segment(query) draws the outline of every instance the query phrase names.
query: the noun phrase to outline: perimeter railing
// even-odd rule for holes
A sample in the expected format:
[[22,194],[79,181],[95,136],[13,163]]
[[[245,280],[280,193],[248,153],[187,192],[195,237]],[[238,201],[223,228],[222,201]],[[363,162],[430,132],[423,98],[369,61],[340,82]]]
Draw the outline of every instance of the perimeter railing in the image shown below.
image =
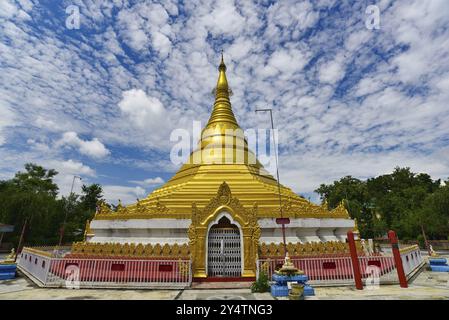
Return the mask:
[[[354,277],[352,267],[351,259],[348,255],[341,257],[316,257],[290,258],[295,267],[303,271],[308,276],[310,285],[337,285],[354,284]],[[259,259],[257,265],[258,266],[257,271],[258,275],[262,270],[270,279],[275,270],[281,267],[284,259],[269,259]]]
[[130,288],[184,288],[190,286],[192,281],[191,265],[190,260],[163,260],[149,259],[145,260],[125,259],[91,259],[54,257],[51,252],[37,250],[33,248],[24,248],[19,256],[18,268],[26,274],[38,282],[41,286],[50,287],[87,288]]
[[407,276],[407,279],[413,276],[414,271],[424,264],[425,264],[425,262],[421,254],[421,253],[420,249],[418,245],[414,245],[403,248],[400,249],[400,253],[403,266],[405,275]]
[[[308,276],[310,285],[326,286],[327,285],[354,285],[354,275],[351,257],[349,256],[323,257],[295,257],[291,258],[292,263],[299,269],[303,271]],[[398,279],[394,257],[390,255],[374,255],[370,256],[359,256],[358,259],[363,282],[367,283],[376,278],[380,284],[387,284],[398,283]],[[410,278],[417,269],[424,263],[419,250],[419,246],[412,246],[407,248],[401,249],[401,257],[407,278]],[[283,258],[266,258],[257,260],[257,278],[262,270],[270,279],[273,273],[283,265]]]

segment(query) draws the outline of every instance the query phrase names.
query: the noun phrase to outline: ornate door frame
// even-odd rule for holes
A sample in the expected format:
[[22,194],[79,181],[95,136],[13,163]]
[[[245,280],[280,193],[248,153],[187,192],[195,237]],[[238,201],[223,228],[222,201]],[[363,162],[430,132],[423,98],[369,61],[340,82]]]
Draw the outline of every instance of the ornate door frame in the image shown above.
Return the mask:
[[209,228],[218,217],[225,212],[229,215],[230,219],[240,227],[242,242],[243,240],[242,253],[242,277],[255,277],[256,273],[256,262],[259,239],[261,234],[260,227],[257,221],[257,206],[255,203],[251,209],[247,209],[242,206],[237,198],[232,197],[231,190],[225,181],[220,186],[217,193],[203,209],[199,209],[195,203],[192,204],[192,221],[188,231],[193,273],[194,278],[207,278],[207,238]]
[[208,261],[209,247],[208,249],[209,237],[210,229],[216,224],[218,224],[219,220],[224,217],[228,218],[231,224],[235,225],[239,230],[240,241],[241,261],[241,274],[243,274],[244,268],[244,252],[243,248],[244,248],[243,238],[243,234],[242,229],[239,223],[233,219],[231,215],[226,211],[221,211],[215,218],[214,220],[210,222],[207,228],[206,236],[205,241],[205,267],[206,275],[208,272]]

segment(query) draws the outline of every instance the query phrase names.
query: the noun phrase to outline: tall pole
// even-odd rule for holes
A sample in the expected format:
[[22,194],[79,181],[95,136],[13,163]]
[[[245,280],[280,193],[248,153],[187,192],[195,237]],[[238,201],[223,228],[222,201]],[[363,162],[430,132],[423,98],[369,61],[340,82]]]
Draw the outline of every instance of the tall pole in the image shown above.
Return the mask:
[[75,179],[77,178],[81,180],[82,180],[82,178],[78,176],[74,175],[72,181],[71,189],[69,197],[69,208],[66,209],[65,215],[62,227],[61,228],[59,241],[58,246],[61,246],[64,234],[66,222],[68,215],[68,211],[71,206],[73,190]]
[[430,247],[428,242],[427,239],[424,229],[422,222],[421,224],[420,224],[423,237],[423,241],[424,239],[425,246],[428,252],[430,258],[431,254]]
[[388,237],[390,241],[391,245],[397,272],[399,281],[400,283],[400,287],[405,288],[409,287],[408,286],[408,285],[406,277],[403,266],[402,259],[400,253],[398,239],[396,234],[394,231],[390,230],[388,233]]
[[22,248],[24,236],[28,221],[28,217],[26,217],[23,225],[19,241],[15,258],[14,257],[14,262],[16,262],[17,258],[17,257],[21,251],[21,246]]
[[287,254],[286,238],[285,229],[285,222],[283,218],[282,200],[280,183],[279,174],[278,159],[276,142],[274,132],[274,123],[272,113],[272,109],[256,109],[255,112],[268,112],[270,113],[271,125],[273,142],[274,146],[275,156],[276,169],[277,183],[279,199],[279,204],[281,220],[282,230],[283,241],[284,251],[284,259]]
[[360,265],[357,252],[354,235],[353,231],[349,230],[347,233],[348,245],[349,247],[352,264],[353,271],[355,284],[357,290],[363,290],[363,286],[360,268]]

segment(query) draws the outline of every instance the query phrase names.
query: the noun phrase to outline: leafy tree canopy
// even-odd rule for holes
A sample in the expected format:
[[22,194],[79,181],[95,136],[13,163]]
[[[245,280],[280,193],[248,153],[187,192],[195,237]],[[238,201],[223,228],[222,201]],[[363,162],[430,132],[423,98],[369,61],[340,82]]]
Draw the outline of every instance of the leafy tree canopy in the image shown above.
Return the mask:
[[410,168],[402,168],[396,167],[393,173],[378,176],[363,181],[349,176],[344,177],[328,185],[324,184],[314,191],[320,195],[322,201],[326,200],[330,208],[336,207],[340,201],[344,200],[351,217],[357,219],[363,237],[375,237],[384,235],[390,229],[396,230],[400,237],[416,239],[424,230],[428,230],[429,235],[434,238],[446,238],[448,233],[449,204],[448,183],[442,185],[440,180],[433,180],[428,174],[422,173],[418,174],[411,172]]
[[97,201],[102,198],[102,189],[100,185],[96,184],[82,186],[81,195],[72,194],[68,196],[58,197],[58,187],[54,181],[54,177],[59,173],[52,169],[47,169],[35,164],[27,163],[24,171],[17,172],[11,180],[0,181],[0,222],[16,226],[13,233],[5,235],[3,242],[12,242],[15,247],[18,243],[22,228],[26,221],[25,243],[36,245],[45,244],[53,245],[58,243],[60,231],[67,215],[64,239],[66,243],[82,239],[86,220],[91,220],[94,214]]

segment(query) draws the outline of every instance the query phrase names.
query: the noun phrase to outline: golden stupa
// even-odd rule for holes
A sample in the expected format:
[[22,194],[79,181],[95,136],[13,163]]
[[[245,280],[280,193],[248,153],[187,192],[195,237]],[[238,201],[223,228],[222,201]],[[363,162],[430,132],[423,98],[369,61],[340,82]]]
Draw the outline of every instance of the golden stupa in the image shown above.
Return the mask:
[[[255,261],[259,253],[261,235],[267,241],[280,243],[283,239],[279,235],[280,226],[275,224],[274,219],[279,217],[281,212],[277,180],[266,171],[248,146],[232,110],[230,99],[230,91],[226,75],[226,67],[222,55],[215,92],[215,100],[211,116],[201,135],[197,150],[193,151],[188,160],[170,180],[145,198],[126,207],[119,205],[117,210],[113,211],[103,203],[99,207],[94,219],[86,228],[86,243],[74,245],[75,252],[82,252],[87,243],[126,243],[136,245],[150,245],[153,251],[156,244],[160,246],[157,250],[161,256],[173,254],[172,250],[176,250],[180,257],[188,252],[193,264],[194,277],[206,277],[215,271],[207,270],[214,262],[207,251],[213,244],[211,233],[218,234],[218,226],[223,226],[223,230],[231,226],[238,226],[238,233],[241,240],[241,273],[237,276],[252,277],[255,273]],[[342,241],[346,230],[353,228],[353,222],[342,204],[330,212],[326,205],[316,205],[298,195],[289,188],[281,185],[282,215],[292,220],[292,226],[288,229],[287,240],[292,243]],[[308,230],[303,239],[299,236],[301,227]],[[236,132],[229,142],[229,130]],[[327,221],[324,227],[319,224],[322,219]],[[182,246],[184,246],[183,254],[179,251]],[[219,149],[223,152],[210,151]],[[176,219],[179,223],[171,222]],[[147,221],[138,223],[134,221]]]
[[[216,193],[219,186],[225,181],[243,206],[250,207],[256,202],[258,206],[258,217],[279,217],[279,199],[277,181],[261,165],[252,151],[248,149],[247,141],[241,135],[236,135],[232,146],[233,150],[229,152],[225,139],[225,130],[232,130],[241,129],[233,113],[230,100],[230,91],[226,75],[226,67],[222,58],[219,68],[219,74],[215,92],[215,100],[211,116],[202,133],[202,138],[197,149],[190,155],[189,159],[170,180],[161,187],[153,191],[147,198],[126,207],[126,215],[145,218],[145,208],[152,212],[162,204],[167,210],[163,212],[163,216],[190,217],[193,202],[199,207],[205,206]],[[316,205],[299,196],[289,188],[281,185],[281,194],[285,208],[283,213],[290,217],[348,217],[347,211],[342,208],[332,211],[322,206]],[[211,152],[205,152],[205,148],[211,150],[211,145],[222,146],[222,154],[216,155]],[[235,162],[237,150],[243,147],[244,160],[239,164]],[[96,219],[105,219],[112,218],[110,214],[104,215],[96,215]],[[227,154],[233,154],[233,160],[226,159]]]

